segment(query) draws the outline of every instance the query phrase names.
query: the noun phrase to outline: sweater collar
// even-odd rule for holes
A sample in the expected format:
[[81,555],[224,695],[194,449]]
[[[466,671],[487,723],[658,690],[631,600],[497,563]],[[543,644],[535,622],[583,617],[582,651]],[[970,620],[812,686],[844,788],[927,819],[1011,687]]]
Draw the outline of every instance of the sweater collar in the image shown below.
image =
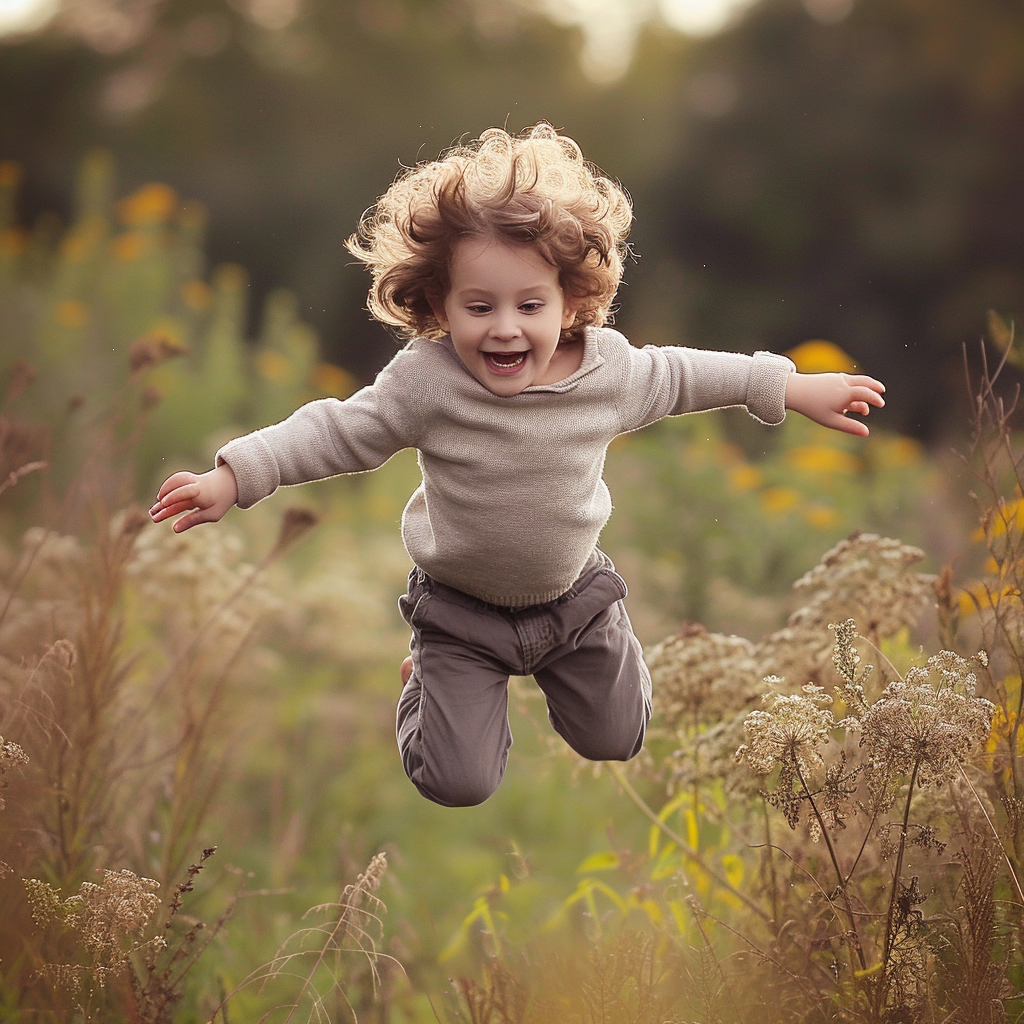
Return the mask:
[[[527,394],[539,392],[548,392],[563,393],[574,389],[585,376],[602,365],[606,361],[599,351],[598,329],[587,327],[584,333],[584,351],[580,367],[569,377],[555,383],[542,385],[531,385],[518,394]],[[450,353],[467,374],[472,376],[458,355],[450,336],[446,335],[439,341]]]

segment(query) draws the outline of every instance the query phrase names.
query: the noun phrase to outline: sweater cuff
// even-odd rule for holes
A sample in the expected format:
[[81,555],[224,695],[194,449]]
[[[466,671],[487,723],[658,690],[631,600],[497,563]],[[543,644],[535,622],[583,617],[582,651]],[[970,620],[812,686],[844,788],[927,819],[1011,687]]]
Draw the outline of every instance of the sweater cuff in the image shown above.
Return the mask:
[[788,357],[764,351],[759,351],[754,354],[748,385],[746,405],[748,412],[757,420],[767,425],[778,425],[786,418],[785,398],[787,381],[790,373],[796,370],[795,364]]
[[216,466],[227,463],[234,473],[238,489],[237,507],[247,509],[274,492],[281,483],[277,462],[270,448],[256,433],[233,439],[216,453]]

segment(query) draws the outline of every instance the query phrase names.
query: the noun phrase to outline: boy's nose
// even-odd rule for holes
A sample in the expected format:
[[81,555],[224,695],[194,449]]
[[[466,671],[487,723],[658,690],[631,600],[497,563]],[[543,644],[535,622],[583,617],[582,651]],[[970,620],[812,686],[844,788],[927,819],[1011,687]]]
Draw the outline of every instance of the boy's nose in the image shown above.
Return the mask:
[[499,315],[493,321],[490,332],[491,336],[500,340],[511,340],[521,336],[521,331],[515,317],[511,315]]

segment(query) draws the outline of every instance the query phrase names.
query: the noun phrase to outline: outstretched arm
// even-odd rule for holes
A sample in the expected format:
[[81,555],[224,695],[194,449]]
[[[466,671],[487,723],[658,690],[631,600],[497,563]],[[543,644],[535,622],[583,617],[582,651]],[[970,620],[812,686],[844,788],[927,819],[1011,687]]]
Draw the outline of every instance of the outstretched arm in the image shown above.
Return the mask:
[[786,407],[802,414],[821,425],[860,436],[867,436],[869,431],[865,422],[847,417],[849,412],[864,416],[868,415],[871,406],[881,407],[885,404],[881,394],[885,391],[884,385],[869,376],[843,373],[827,373],[805,374],[794,371],[788,376],[785,398]]
[[183,512],[188,513],[173,523],[174,532],[179,533],[201,523],[220,521],[226,511],[236,503],[238,496],[237,482],[233,471],[227,463],[223,463],[215,469],[200,475],[188,472],[178,472],[169,477],[160,488],[157,500],[149,512],[154,522],[159,522]]

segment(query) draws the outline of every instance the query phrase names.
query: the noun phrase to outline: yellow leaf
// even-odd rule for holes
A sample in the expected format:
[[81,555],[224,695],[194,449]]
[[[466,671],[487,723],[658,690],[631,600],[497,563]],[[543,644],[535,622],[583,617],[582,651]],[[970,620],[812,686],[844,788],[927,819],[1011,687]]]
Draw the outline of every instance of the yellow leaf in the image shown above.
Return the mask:
[[676,848],[675,843],[670,843],[665,849],[649,873],[652,880],[660,880],[669,877],[677,872],[679,864],[679,859],[674,855]]
[[873,975],[880,971],[883,965],[881,961],[868,968],[861,970],[854,971],[854,977],[859,979]]
[[1009,326],[995,310],[989,309],[987,313],[987,323],[989,336],[994,345],[1001,351],[1006,351],[1012,345],[1014,334],[1012,322]]
[[685,813],[685,819],[687,827],[687,838],[689,845],[695,849],[699,849],[699,827],[696,815],[692,809],[687,809]]
[[656,926],[661,926],[664,920],[664,916],[661,909],[655,901],[649,898],[642,901],[640,904],[641,909],[645,912],[652,924]]
[[743,861],[738,855],[732,854],[725,854],[722,859],[722,864],[726,879],[733,888],[739,888],[745,876],[745,871]]
[[688,934],[691,916],[688,910],[683,904],[676,900],[669,900],[668,906],[676,926],[684,937]]
[[600,851],[589,856],[577,867],[577,874],[583,874],[596,871],[614,870],[620,866],[620,857],[615,851]]

